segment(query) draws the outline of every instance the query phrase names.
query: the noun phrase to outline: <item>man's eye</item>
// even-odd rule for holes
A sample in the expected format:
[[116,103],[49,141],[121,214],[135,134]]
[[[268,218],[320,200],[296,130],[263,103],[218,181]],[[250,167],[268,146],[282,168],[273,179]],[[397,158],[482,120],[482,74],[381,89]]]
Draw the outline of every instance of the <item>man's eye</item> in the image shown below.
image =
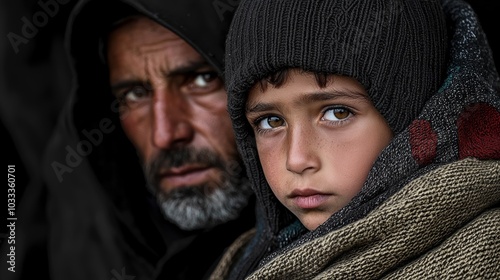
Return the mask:
[[273,116],[269,117],[266,117],[259,120],[257,124],[258,128],[263,130],[272,129],[284,125],[284,120],[279,117]]
[[142,86],[136,86],[124,93],[120,99],[126,104],[134,103],[139,101],[144,98],[148,97],[150,91],[149,90]]
[[218,75],[214,72],[206,72],[204,73],[197,73],[194,78],[193,82],[194,86],[198,87],[203,88],[210,86],[210,83],[217,79],[218,77]]
[[342,107],[337,107],[339,108],[332,108],[325,111],[322,119],[330,121],[340,121],[345,120],[352,116],[353,115],[351,111],[346,108]]

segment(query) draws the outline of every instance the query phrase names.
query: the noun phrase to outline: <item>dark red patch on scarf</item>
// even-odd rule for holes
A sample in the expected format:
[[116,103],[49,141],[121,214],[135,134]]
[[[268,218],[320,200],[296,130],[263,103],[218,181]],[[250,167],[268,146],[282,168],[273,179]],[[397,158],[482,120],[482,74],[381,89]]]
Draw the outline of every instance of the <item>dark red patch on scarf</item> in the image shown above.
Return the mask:
[[459,117],[457,123],[458,131],[459,153],[459,158],[474,157],[480,159],[500,159],[500,113],[492,105],[485,103],[476,103],[466,107]]
[[410,138],[410,143],[411,147],[412,155],[416,162],[421,166],[427,165],[433,161],[436,156],[437,150],[437,135],[430,125],[429,121],[425,120],[414,120],[411,124],[409,128]]

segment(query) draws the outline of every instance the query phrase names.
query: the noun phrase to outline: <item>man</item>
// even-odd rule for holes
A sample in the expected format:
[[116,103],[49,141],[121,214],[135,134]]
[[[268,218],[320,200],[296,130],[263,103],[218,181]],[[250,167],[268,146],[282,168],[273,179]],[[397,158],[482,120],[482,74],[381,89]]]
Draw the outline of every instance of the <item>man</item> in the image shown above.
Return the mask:
[[[221,78],[224,41],[231,17],[230,3],[223,12],[213,1],[113,1],[83,0],[76,5],[69,22],[67,46],[72,63],[75,87],[66,110],[62,113],[59,125],[47,149],[43,169],[47,183],[48,279],[202,279],[207,276],[227,246],[239,235],[254,225],[254,207],[252,193],[237,151],[226,106],[226,95]],[[29,278],[37,273],[19,261],[17,268]]]
[[226,94],[223,84],[216,71],[195,49],[173,32],[145,16],[132,16],[121,21],[110,34],[107,49],[111,88],[119,103],[122,126],[128,137],[137,149],[142,160],[149,185],[160,201],[162,209],[167,218],[185,230],[203,229],[214,226],[237,217],[243,205],[247,204],[250,191],[247,178],[240,176],[241,168],[226,107]]

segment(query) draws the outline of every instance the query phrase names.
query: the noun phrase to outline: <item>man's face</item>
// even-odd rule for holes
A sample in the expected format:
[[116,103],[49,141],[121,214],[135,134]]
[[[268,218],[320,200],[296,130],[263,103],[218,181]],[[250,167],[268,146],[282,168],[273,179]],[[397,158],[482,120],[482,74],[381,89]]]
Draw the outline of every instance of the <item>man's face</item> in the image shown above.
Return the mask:
[[203,57],[188,44],[174,33],[153,21],[144,17],[137,17],[123,23],[110,34],[108,41],[108,59],[110,74],[110,83],[114,94],[120,102],[121,116],[121,124],[126,134],[136,148],[143,162],[146,177],[152,190],[156,195],[168,219],[178,224],[181,228],[189,230],[209,227],[236,218],[242,208],[246,205],[250,190],[236,147],[230,120],[226,107],[227,96],[222,83],[214,69]]

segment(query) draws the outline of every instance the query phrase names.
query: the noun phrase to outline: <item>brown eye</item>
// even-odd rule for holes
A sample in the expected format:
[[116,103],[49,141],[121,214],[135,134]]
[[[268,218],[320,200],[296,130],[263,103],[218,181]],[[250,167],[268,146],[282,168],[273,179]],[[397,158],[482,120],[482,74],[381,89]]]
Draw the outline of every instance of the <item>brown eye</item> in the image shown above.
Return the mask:
[[194,86],[203,87],[207,87],[210,82],[217,78],[217,75],[214,73],[211,72],[207,73],[201,73],[196,76],[193,82],[196,85]]
[[270,129],[285,125],[284,124],[284,120],[281,118],[276,116],[272,116],[270,117],[266,117],[262,119],[258,122],[258,127],[261,129]]
[[190,78],[187,84],[190,91],[200,93],[204,93],[213,91],[218,89],[223,86],[222,82],[216,72],[202,72],[198,73],[194,73]]
[[346,108],[342,107],[337,107],[339,108],[333,108],[326,110],[323,116],[323,119],[331,121],[338,121],[346,119],[352,116],[352,112]]
[[132,106],[145,100],[150,97],[151,91],[149,86],[147,85],[143,85],[145,86],[135,86],[129,90],[127,91],[118,98],[120,101],[121,105]]
[[334,114],[336,118],[340,119],[344,119],[348,117],[350,113],[348,113],[350,112],[344,109],[338,109],[334,111]]

